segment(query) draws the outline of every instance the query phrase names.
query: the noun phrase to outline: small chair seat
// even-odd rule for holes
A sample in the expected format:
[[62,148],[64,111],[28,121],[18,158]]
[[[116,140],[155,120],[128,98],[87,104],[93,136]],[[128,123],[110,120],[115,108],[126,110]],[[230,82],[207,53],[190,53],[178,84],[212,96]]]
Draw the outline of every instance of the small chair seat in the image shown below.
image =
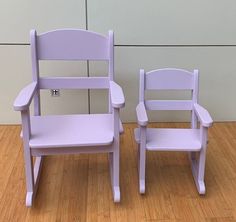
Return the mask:
[[83,114],[79,115],[64,115],[42,116],[31,116],[31,138],[29,144],[31,148],[51,148],[56,147],[56,148],[69,146],[67,147],[102,145],[110,145],[113,141],[114,135],[112,125],[112,114],[95,114],[91,115],[87,114]]
[[[146,147],[149,150],[170,151],[198,151],[201,149],[200,134],[200,130],[198,129],[173,129],[163,128],[165,129],[159,128],[147,128],[146,131],[147,140]],[[140,129],[136,127],[135,132],[135,139],[137,143],[140,143]]]

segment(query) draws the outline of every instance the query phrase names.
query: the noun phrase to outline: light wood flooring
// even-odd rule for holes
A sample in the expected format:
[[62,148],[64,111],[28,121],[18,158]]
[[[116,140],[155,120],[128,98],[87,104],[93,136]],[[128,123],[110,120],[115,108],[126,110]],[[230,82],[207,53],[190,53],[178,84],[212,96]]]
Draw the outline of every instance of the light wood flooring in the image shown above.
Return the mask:
[[[215,123],[209,132],[209,143],[207,153],[206,172],[205,179],[207,192],[206,196],[199,196],[196,189],[186,153],[152,152],[147,153],[146,195],[140,195],[138,191],[137,156],[136,145],[134,141],[133,130],[136,124],[124,124],[125,132],[121,137],[120,179],[121,191],[121,203],[117,204],[113,203],[109,174],[107,154],[51,156],[45,158],[36,199],[32,208],[25,208],[25,181],[22,143],[20,137],[20,126],[0,126],[0,222],[23,221],[57,221],[69,221],[93,222],[100,221],[114,221],[131,222],[135,221],[152,222],[158,221],[162,222],[187,221],[217,222],[236,221],[236,122],[229,123]],[[163,127],[186,127],[184,123],[167,123],[157,125]]]

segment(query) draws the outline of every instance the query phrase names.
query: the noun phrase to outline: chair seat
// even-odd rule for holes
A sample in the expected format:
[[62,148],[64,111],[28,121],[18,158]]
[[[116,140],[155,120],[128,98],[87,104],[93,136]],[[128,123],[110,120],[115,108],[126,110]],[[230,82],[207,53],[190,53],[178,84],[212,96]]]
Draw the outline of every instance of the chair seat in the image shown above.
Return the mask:
[[39,116],[35,116],[31,117],[31,137],[29,142],[30,148],[39,148],[68,147],[89,146],[110,145],[113,141],[114,136],[112,122],[112,114],[83,114],[79,115],[67,115]]
[[[146,135],[147,133],[147,138],[146,149],[150,150],[169,151],[198,151],[201,149],[200,134],[200,130],[198,129],[175,129],[163,128],[165,129],[160,128],[156,129],[157,128],[147,128]],[[140,143],[140,129],[136,127],[135,132],[135,139],[137,143]]]

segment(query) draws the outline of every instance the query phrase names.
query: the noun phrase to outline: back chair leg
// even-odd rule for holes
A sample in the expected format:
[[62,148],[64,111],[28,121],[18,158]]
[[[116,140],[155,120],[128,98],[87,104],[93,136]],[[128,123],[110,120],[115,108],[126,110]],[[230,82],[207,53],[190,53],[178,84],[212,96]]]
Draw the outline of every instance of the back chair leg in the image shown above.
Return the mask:
[[108,155],[109,159],[109,163],[110,173],[110,177],[112,189],[113,189],[113,152],[109,153],[109,157]]
[[146,155],[146,151],[145,144],[143,144],[141,143],[139,147],[139,165],[138,170],[139,168],[139,192],[142,194],[146,193],[145,192],[145,169]]
[[37,156],[39,157],[36,157],[34,165],[34,188],[35,188],[34,190],[35,194],[36,194],[38,187],[39,180],[41,172],[43,159],[45,157],[41,156]]
[[195,160],[196,158],[196,152],[190,152],[192,151],[188,152],[189,159],[191,160]]

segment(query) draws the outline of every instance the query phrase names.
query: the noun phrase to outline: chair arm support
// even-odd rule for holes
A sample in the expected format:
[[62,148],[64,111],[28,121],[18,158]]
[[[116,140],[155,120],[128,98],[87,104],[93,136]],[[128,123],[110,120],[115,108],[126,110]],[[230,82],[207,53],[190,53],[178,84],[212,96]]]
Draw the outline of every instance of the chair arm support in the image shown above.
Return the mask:
[[110,94],[112,106],[114,108],[120,108],[124,107],[125,103],[125,100],[122,88],[117,84],[113,81],[110,81]]
[[29,84],[21,90],[14,102],[14,110],[17,111],[22,111],[28,109],[29,106],[31,102],[35,92],[37,88],[37,82],[33,82]]
[[194,105],[194,110],[202,126],[206,127],[210,127],[212,125],[213,121],[210,115],[207,110],[203,108],[203,107],[196,103]]
[[136,113],[138,121],[138,124],[141,126],[146,126],[148,123],[148,119],[144,103],[142,102],[141,102],[137,105],[136,109]]

